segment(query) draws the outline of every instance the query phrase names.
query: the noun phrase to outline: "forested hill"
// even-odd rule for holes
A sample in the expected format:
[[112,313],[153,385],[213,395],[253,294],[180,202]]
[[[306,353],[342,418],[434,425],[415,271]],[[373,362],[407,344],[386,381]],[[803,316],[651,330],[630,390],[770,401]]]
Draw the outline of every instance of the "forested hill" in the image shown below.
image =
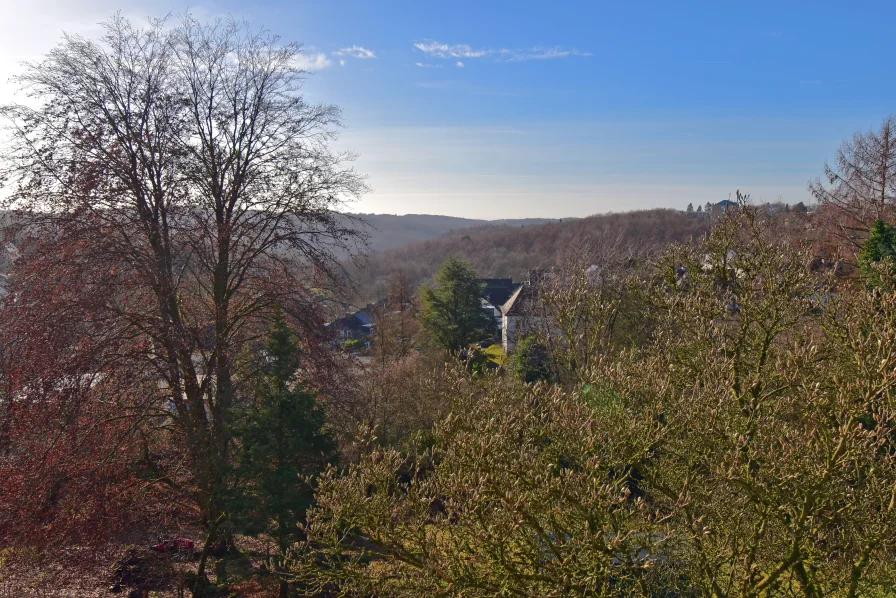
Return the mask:
[[[369,247],[371,251],[378,252],[434,238],[451,231],[489,225],[501,225],[526,226],[559,221],[555,219],[536,218],[520,219],[492,220],[471,219],[437,215],[419,214],[394,215],[390,214],[346,214],[364,222],[361,226],[368,236]],[[3,231],[15,221],[11,213],[0,210],[0,247],[6,238]]]
[[434,238],[450,231],[488,225],[515,225],[513,226],[540,224],[555,221],[551,219],[514,219],[493,221],[424,214],[391,215],[387,214],[354,214],[366,223],[371,251],[383,251]]
[[373,298],[395,272],[404,271],[412,283],[417,284],[431,277],[445,259],[450,256],[461,257],[470,261],[481,277],[505,277],[522,278],[531,268],[546,268],[552,266],[564,248],[582,238],[618,239],[625,246],[641,249],[658,248],[672,242],[680,242],[709,231],[710,218],[664,209],[590,216],[582,219],[563,220],[531,225],[509,224],[490,224],[448,232],[436,238],[374,253],[363,266],[350,270],[366,299]]

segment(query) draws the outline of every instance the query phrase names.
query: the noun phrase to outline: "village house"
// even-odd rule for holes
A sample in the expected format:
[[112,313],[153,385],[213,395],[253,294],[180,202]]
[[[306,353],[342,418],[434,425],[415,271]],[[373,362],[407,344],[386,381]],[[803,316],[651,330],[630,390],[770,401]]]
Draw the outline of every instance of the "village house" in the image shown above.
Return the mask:
[[346,340],[359,339],[369,334],[369,330],[363,321],[354,314],[349,314],[335,320],[326,326],[333,331],[337,339],[342,340]]
[[737,208],[739,205],[738,203],[730,200],[724,200],[712,205],[711,211],[712,215],[720,215],[725,213],[731,209]]
[[477,280],[482,286],[482,296],[481,301],[482,309],[495,319],[495,330],[501,331],[503,323],[502,307],[519,286],[509,278],[483,278]]
[[511,278],[482,278],[477,281],[483,285],[482,297],[491,305],[499,307],[505,304],[518,287]]
[[368,337],[372,334],[376,324],[376,310],[384,308],[388,302],[384,299],[375,304],[370,303],[364,308],[345,315],[327,324],[327,328],[333,331],[337,340],[348,340],[361,339]]
[[522,338],[535,333],[543,324],[544,317],[538,313],[538,291],[545,278],[546,274],[532,269],[529,273],[528,279],[521,284],[501,307],[502,321],[501,325],[502,343],[505,354],[509,354],[514,351],[517,345]]

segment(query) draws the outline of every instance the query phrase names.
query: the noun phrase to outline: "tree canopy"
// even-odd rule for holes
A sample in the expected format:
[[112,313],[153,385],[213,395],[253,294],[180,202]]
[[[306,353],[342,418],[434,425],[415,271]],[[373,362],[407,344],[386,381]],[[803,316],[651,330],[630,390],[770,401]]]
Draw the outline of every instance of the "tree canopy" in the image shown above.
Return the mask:
[[473,342],[494,334],[494,318],[483,310],[482,301],[483,286],[469,263],[451,256],[440,266],[433,285],[423,287],[421,292],[422,306],[421,323],[424,331],[435,344],[449,351],[460,351]]
[[843,244],[841,248],[848,258],[853,260],[865,241],[865,236],[876,220],[892,221],[896,207],[896,117],[888,116],[876,130],[859,132],[843,143],[837,153],[834,163],[825,165],[824,180],[817,179],[809,184],[809,189],[821,206],[823,227],[835,240],[832,245]]
[[326,417],[313,392],[299,377],[302,360],[300,343],[278,310],[274,317],[263,350],[259,357],[258,373],[253,384],[255,389],[252,402],[237,418],[235,435],[240,447],[235,459],[233,486],[227,506],[239,530],[254,535],[267,534],[274,538],[281,557],[286,554],[288,548],[302,537],[299,527],[305,520],[305,512],[314,503],[312,478],[334,462],[337,449],[334,437],[326,428]]
[[714,233],[698,244],[674,246],[630,282],[643,291],[644,343],[590,356],[589,368],[568,382],[522,386],[511,377],[468,377],[459,367],[440,388],[451,412],[431,432],[402,446],[375,449],[343,475],[325,475],[308,523],[309,537],[292,556],[293,575],[320,588],[337,587],[347,595],[408,596],[738,596],[882,596],[893,590],[896,535],[894,508],[896,384],[891,363],[896,351],[896,300],[891,293],[875,295],[864,288],[844,289],[832,299],[822,280],[807,269],[804,250],[780,242],[756,209],[747,208],[719,216]]
[[871,286],[882,288],[890,288],[888,281],[883,278],[885,272],[892,271],[896,264],[896,227],[881,220],[876,220],[869,233],[859,257],[859,267]]
[[[2,204],[15,211],[26,255],[10,270],[10,291],[18,300],[3,303],[0,329],[12,350],[13,390],[68,416],[59,426],[82,422],[81,435],[102,434],[107,416],[122,432],[115,444],[143,446],[140,470],[153,472],[130,483],[130,489],[165,484],[197,506],[206,525],[219,520],[234,443],[231,431],[253,377],[240,356],[264,331],[276,305],[302,334],[306,375],[323,388],[334,378],[318,294],[341,284],[336,252],[356,252],[364,240],[354,220],[335,211],[365,190],[363,180],[351,167],[352,155],[331,149],[341,114],[338,107],[308,103],[300,92],[304,74],[297,66],[300,46],[232,19],[203,24],[192,16],[154,21],[143,28],[119,15],[104,23],[104,34],[98,41],[70,35],[16,79],[35,101],[1,109],[11,124],[3,173],[8,187]],[[170,463],[156,445],[177,446],[182,458]],[[103,455],[91,455],[100,471],[111,461]],[[67,390],[72,380],[85,380],[76,393]],[[58,479],[63,496],[72,478]],[[50,432],[43,440],[48,443],[59,436]]]

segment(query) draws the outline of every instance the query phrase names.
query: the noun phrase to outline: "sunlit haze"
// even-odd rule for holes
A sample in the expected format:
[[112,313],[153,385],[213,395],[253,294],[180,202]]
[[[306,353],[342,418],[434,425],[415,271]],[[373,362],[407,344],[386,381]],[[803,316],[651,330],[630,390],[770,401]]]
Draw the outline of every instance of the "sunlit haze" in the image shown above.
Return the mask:
[[760,201],[810,201],[805,184],[820,173],[842,139],[873,127],[893,108],[896,88],[892,67],[894,3],[720,3],[372,2],[262,0],[258,2],[175,3],[155,0],[7,2],[0,30],[0,100],[15,100],[9,80],[21,62],[45,54],[65,33],[97,36],[100,22],[118,10],[136,19],[189,9],[206,20],[229,14],[303,44],[309,75],[303,91],[310,100],[342,106],[345,126],[339,145],[358,153],[357,169],[368,176],[372,191],[349,209],[367,213],[423,213],[482,218],[586,216],[593,213],[716,202],[740,189]]

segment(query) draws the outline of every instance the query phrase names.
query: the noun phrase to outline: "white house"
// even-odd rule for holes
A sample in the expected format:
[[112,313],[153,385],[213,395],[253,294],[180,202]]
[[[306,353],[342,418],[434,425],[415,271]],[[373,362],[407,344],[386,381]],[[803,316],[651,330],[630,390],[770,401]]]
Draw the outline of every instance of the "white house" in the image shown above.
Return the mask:
[[541,327],[543,316],[538,313],[538,288],[543,275],[536,272],[530,272],[529,279],[520,285],[501,308],[502,320],[502,343],[505,354],[509,354],[515,349],[518,342],[524,337],[536,333]]

